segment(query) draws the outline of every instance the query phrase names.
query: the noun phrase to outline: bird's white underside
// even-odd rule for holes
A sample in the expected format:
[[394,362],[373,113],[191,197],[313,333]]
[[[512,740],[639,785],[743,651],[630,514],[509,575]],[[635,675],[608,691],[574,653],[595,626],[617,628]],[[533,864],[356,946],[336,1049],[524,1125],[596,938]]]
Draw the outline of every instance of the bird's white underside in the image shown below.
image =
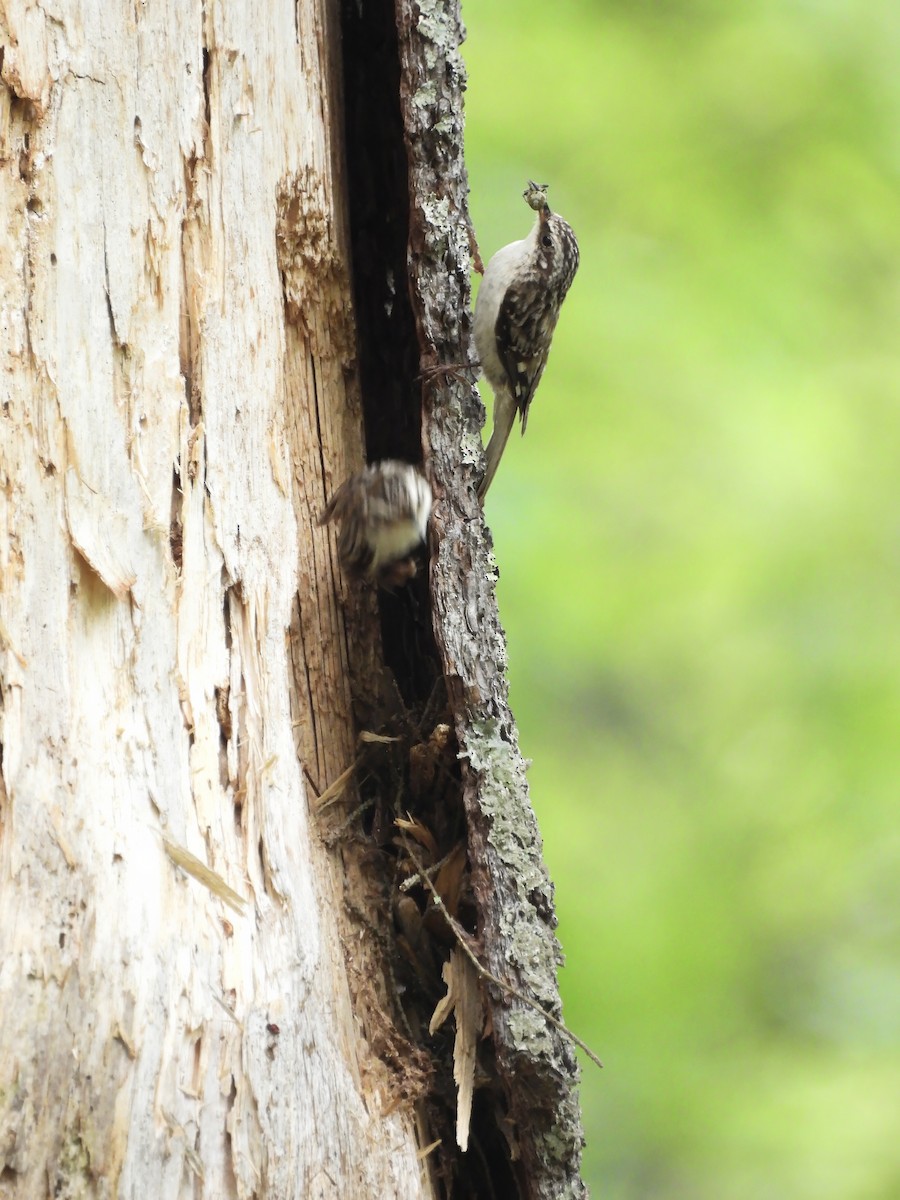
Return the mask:
[[497,352],[495,335],[497,320],[503,299],[519,265],[532,250],[538,236],[539,224],[538,219],[528,237],[504,246],[493,255],[488,264],[476,300],[473,331],[476,348],[483,372],[495,393],[508,388],[508,381],[505,369]]
[[423,539],[423,532],[414,520],[405,520],[382,525],[378,530],[372,542],[374,552],[372,570],[376,571],[386,565],[407,557]]
[[416,473],[411,472],[409,489],[411,504],[415,511],[415,516],[380,524],[371,539],[373,552],[372,573],[376,572],[383,567],[406,557],[425,539],[432,505],[430,490],[424,480]]

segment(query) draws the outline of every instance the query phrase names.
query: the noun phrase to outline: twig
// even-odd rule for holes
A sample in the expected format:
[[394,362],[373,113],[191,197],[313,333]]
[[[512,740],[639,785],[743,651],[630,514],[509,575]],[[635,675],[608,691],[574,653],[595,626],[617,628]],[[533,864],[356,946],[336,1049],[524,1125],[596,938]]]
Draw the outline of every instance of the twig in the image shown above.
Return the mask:
[[[450,859],[455,851],[456,845],[454,848],[439,860],[426,869],[426,873],[429,879],[441,869]],[[409,891],[421,882],[421,876],[417,872],[399,884],[399,890],[404,893]]]
[[442,912],[459,944],[478,974],[536,1011],[565,1037],[585,1052],[592,1062],[602,1069],[603,1063],[584,1041],[575,1034],[561,1021],[555,1017],[534,1000],[512,985],[502,980],[496,976],[482,964],[468,943],[469,936],[450,913],[405,836],[401,832],[401,839],[420,876],[432,894],[435,903]]

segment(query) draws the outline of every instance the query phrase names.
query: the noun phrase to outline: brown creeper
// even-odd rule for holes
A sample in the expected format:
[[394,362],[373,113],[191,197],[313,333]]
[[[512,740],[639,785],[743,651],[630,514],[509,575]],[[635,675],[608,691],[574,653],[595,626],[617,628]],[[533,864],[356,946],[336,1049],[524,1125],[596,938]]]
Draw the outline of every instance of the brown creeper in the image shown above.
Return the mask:
[[522,196],[538,216],[529,237],[501,248],[488,262],[476,301],[474,321],[474,339],[481,366],[494,392],[493,431],[486,452],[486,470],[478,492],[482,500],[491,484],[518,411],[524,435],[530,406],[547,361],[552,337],[561,306],[579,264],[579,248],[571,227],[557,214],[552,213],[547,202],[547,187],[530,181]]
[[318,519],[318,524],[323,525],[335,519],[339,521],[338,551],[341,565],[351,576],[375,579],[380,586],[391,588],[407,583],[417,572],[412,553],[424,539],[432,505],[432,492],[429,484],[417,468],[395,459],[370,465],[344,482],[334,494]]

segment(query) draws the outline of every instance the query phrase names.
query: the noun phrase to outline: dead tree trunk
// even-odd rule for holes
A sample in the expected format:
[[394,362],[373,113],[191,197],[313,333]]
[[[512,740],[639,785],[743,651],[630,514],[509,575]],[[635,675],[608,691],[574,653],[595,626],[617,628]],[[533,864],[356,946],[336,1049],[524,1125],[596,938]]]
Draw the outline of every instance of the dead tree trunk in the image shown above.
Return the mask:
[[[340,137],[336,14],[315,0],[267,5],[238,0],[221,5],[190,4],[46,8],[9,5],[2,19],[0,329],[2,336],[2,780],[0,814],[0,1194],[7,1196],[426,1196],[412,1116],[386,1085],[387,1072],[360,1037],[339,937],[337,865],[309,824],[307,796],[339,774],[355,754],[344,624],[328,537],[313,526],[328,483],[361,461]],[[375,627],[362,602],[355,627]],[[199,879],[191,854],[213,873]]]
[[[429,1036],[428,1020],[445,989],[440,972],[461,941],[410,864],[421,859],[471,948],[495,976],[557,1013],[552,904],[506,696],[488,545],[470,485],[479,456],[477,395],[453,376],[419,373],[468,354],[468,238],[462,144],[458,11],[325,1],[185,3],[166,5],[0,9],[0,274],[2,542],[0,556],[0,1196],[419,1197],[442,1195],[579,1196],[580,1139],[571,1052],[549,1024],[505,988],[468,977],[491,1036],[480,1043],[469,1153],[454,1147],[453,1020]],[[327,495],[365,456],[371,457],[424,458],[437,495],[430,569],[403,595],[376,597],[340,579],[330,534],[314,524]]]

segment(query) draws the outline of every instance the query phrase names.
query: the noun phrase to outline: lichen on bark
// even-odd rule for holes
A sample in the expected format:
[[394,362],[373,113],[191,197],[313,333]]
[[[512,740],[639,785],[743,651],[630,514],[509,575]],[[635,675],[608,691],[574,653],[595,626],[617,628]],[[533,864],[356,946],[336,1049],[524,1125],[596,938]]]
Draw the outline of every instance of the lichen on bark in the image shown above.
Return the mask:
[[[552,887],[545,868],[505,678],[506,648],[495,597],[496,571],[491,540],[474,492],[481,464],[480,430],[484,414],[477,392],[459,365],[472,363],[469,270],[475,247],[467,207],[468,183],[463,154],[465,68],[460,49],[464,36],[458,2],[397,0],[401,109],[409,173],[410,226],[408,252],[412,305],[423,372],[423,445],[436,496],[431,571],[433,625],[459,746],[473,888],[479,904],[479,933],[487,969],[558,1017],[560,1008],[556,971],[562,956],[556,939]],[[587,1195],[579,1174],[583,1139],[577,1093],[578,1068],[570,1043],[532,1008],[506,992],[491,987],[493,1042],[519,1158],[514,1167],[522,1196],[556,1200]]]

